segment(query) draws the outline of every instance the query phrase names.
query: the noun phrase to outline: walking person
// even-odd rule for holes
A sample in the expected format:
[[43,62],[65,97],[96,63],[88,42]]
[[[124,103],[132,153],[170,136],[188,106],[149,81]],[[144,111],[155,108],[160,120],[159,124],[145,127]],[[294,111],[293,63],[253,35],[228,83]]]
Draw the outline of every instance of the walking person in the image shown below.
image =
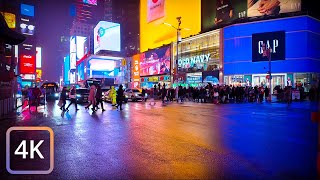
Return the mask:
[[165,86],[163,86],[161,92],[162,101],[163,105],[165,102],[165,98],[167,95],[167,89],[166,91]]
[[101,110],[104,111],[105,111],[104,106],[103,108],[102,94],[102,90],[100,85],[98,85],[96,91],[96,96],[95,94],[96,102],[96,106],[95,104],[96,108],[96,109],[100,109],[98,107],[100,102],[101,106]]
[[60,95],[59,103],[58,104],[60,105],[60,109],[63,111],[66,111],[65,107],[66,103],[67,93],[67,87],[63,87],[63,88]]
[[92,109],[93,113],[95,110],[96,98],[95,100],[96,89],[95,85],[91,85],[89,93],[89,98],[88,96],[89,103],[85,108],[85,109],[89,109],[90,105],[92,105]]
[[70,104],[67,106],[66,111],[69,111],[69,106],[70,108],[71,104],[74,104],[76,112],[77,111],[79,110],[77,107],[76,91],[76,90],[75,86],[72,86],[72,89],[71,87],[69,95],[70,99]]
[[116,100],[117,93],[114,87],[115,86],[112,86],[110,92],[109,93],[109,97],[111,101],[112,105],[112,106],[116,106],[117,105]]
[[154,106],[156,104],[155,101],[156,92],[156,88],[153,89],[152,88],[150,94],[151,98],[150,96],[150,101],[149,105]]
[[117,107],[116,105],[117,109],[120,107],[120,110],[123,110],[122,105],[124,98],[124,92],[123,87],[124,86],[120,85],[118,90],[117,93],[116,99],[117,101]]

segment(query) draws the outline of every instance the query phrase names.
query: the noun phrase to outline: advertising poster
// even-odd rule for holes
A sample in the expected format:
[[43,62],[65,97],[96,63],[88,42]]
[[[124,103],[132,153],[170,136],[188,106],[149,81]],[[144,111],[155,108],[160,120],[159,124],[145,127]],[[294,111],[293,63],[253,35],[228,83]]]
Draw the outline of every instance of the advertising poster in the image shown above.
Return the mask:
[[36,47],[36,68],[41,68],[42,64],[42,51],[41,47]]
[[97,5],[97,0],[83,0],[83,4],[84,3],[92,5]]
[[[273,32],[261,33],[252,34],[252,61],[254,62],[265,61],[269,61],[269,56],[271,56],[271,60],[284,60],[285,58],[285,32],[283,31],[277,31]],[[271,54],[269,50],[266,49],[271,49]]]
[[137,82],[141,81],[140,80],[140,54],[136,54],[138,55],[134,55],[133,58],[132,69],[133,67],[132,72],[132,81]]
[[170,73],[170,50],[171,50],[170,46],[167,46],[152,50],[151,50],[140,55],[140,76],[147,76],[165,74]]
[[[201,31],[201,0],[141,0],[140,3],[140,52],[148,51],[148,49],[152,49],[177,41],[177,29],[175,29],[178,25],[177,17],[181,17],[181,38],[185,38],[197,34]],[[152,6],[150,4],[157,4],[160,6]]]
[[35,63],[35,57],[30,55],[22,55],[20,58],[20,74],[34,74],[36,69],[35,65],[36,61]]
[[160,18],[164,17],[165,15],[165,0],[148,0],[147,15],[147,21],[148,23]]
[[278,15],[282,13],[286,13],[300,11],[301,9],[301,0],[249,0],[247,1],[248,13],[247,11],[248,17],[271,15]]
[[34,6],[26,4],[22,4],[20,5],[21,11],[19,12],[23,15],[31,17],[34,17]]
[[3,16],[4,17],[7,24],[9,28],[14,29],[16,28],[16,18],[15,14],[5,12],[1,12]]
[[202,0],[201,3],[201,22],[202,30],[207,30],[213,28],[214,26],[221,25],[228,23],[236,19],[240,18],[247,17],[246,10],[247,12],[247,0]]
[[115,51],[119,52],[121,50],[121,46],[120,25],[121,24],[104,21],[100,21],[96,26],[94,29],[94,54],[95,54],[101,50]]

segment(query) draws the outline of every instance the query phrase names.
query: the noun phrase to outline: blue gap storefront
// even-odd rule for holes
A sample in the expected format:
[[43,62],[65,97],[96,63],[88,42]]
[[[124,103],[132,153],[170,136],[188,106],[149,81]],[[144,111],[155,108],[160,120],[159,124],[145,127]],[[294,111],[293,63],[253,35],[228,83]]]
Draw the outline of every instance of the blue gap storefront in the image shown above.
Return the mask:
[[[261,45],[256,37],[260,37],[263,42],[271,47],[275,52],[271,54],[272,60],[271,64],[272,80],[272,88],[278,85],[283,87],[289,85],[295,86],[302,85],[307,92],[312,85],[316,83],[316,81],[319,77],[320,71],[320,21],[308,16],[293,17],[255,22],[232,25],[224,28],[224,82],[227,84],[239,84],[244,85],[249,84],[253,86],[268,85],[267,78],[269,67],[268,59],[259,59],[259,55],[262,58]],[[282,40],[275,40],[280,31],[283,35]]]

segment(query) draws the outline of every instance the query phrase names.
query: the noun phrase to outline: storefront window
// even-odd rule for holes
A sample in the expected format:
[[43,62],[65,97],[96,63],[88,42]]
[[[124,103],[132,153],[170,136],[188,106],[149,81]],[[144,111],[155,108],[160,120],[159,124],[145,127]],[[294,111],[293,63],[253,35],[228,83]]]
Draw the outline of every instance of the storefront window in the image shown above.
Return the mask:
[[295,86],[302,86],[304,88],[305,92],[309,92],[309,90],[314,84],[314,86],[318,85],[316,83],[319,78],[319,74],[313,73],[295,73],[294,76],[294,80]]

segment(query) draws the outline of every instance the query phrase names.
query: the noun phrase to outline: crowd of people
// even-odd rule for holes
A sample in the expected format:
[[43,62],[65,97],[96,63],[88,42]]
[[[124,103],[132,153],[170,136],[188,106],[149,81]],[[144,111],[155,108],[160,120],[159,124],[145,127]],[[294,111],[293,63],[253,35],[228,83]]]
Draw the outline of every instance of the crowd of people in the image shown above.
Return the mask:
[[[102,90],[100,85],[96,85],[92,84],[90,87],[88,99],[89,103],[85,107],[85,109],[89,109],[90,107],[93,112],[97,111],[99,108],[103,111],[105,111],[102,98]],[[61,110],[64,111],[69,111],[69,107],[73,104],[75,105],[75,110],[78,111],[77,105],[76,94],[76,89],[74,85],[70,90],[69,95],[70,101],[69,105],[65,109],[68,94],[67,87],[63,87],[62,91],[61,91],[58,105],[59,105]],[[116,107],[118,109],[123,110],[122,106],[124,99],[124,92],[123,87],[124,86],[120,85],[117,91],[115,89],[113,85],[109,93],[109,96],[111,100],[112,106]],[[100,108],[99,107],[100,104]]]
[[[272,93],[269,88],[265,86],[244,86],[222,85],[213,85],[209,83],[208,85],[201,87],[191,87],[187,88],[185,87],[179,86],[175,88],[166,88],[166,84],[160,85],[161,84],[156,85],[151,89],[149,89],[148,93],[159,99],[161,99],[163,103],[166,102],[171,102],[175,100],[178,102],[189,101],[197,102],[202,103],[208,103],[221,104],[233,102],[235,103],[252,102],[263,103],[261,102],[270,100],[274,91],[278,101],[286,102],[290,103],[292,100],[292,91],[298,90],[300,94],[300,100],[306,99],[306,94],[303,88],[299,86],[295,88],[289,86],[282,88],[279,86],[275,87]],[[317,99],[317,88],[313,85],[311,89],[310,89],[308,97],[311,102]]]

